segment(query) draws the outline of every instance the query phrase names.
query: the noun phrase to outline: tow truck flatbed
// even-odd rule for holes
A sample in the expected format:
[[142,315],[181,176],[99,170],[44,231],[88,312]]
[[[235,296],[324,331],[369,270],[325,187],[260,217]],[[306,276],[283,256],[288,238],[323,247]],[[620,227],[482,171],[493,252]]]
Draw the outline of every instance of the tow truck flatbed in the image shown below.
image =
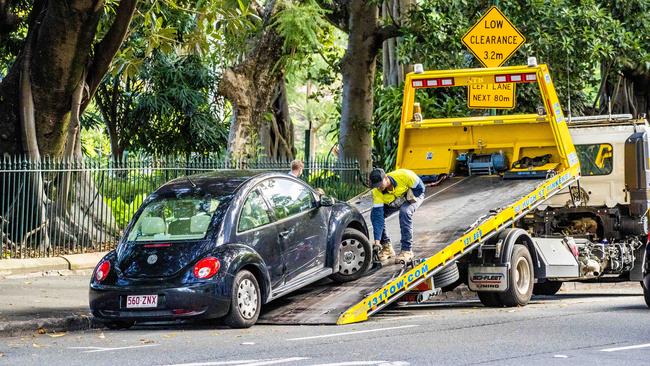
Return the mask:
[[[452,174],[467,170],[470,176],[453,178],[429,190],[427,199],[414,215],[414,248],[417,261],[408,266],[393,265],[383,267],[355,282],[337,286],[321,283],[279,300],[260,317],[260,322],[282,324],[348,324],[363,321],[410,291],[420,291],[424,298],[435,291],[435,274],[501,233],[517,233],[504,239],[504,259],[495,248],[493,257],[500,259],[476,268],[487,273],[495,269],[499,271],[497,290],[484,289],[480,291],[500,291],[509,304],[525,304],[531,295],[523,292],[520,302],[518,286],[510,285],[510,280],[519,277],[508,274],[512,267],[510,262],[517,239],[526,237],[522,230],[513,228],[514,223],[533,208],[578,180],[580,173],[579,161],[547,65],[531,65],[506,67],[433,71],[411,73],[406,76],[396,163],[396,168],[407,168],[420,175]],[[493,85],[503,83],[533,83],[538,85],[543,105],[536,113],[491,115],[483,114],[446,118],[426,118],[417,100],[430,88],[459,87],[469,88],[478,85]],[[393,220],[386,223],[397,249],[399,234],[398,223]],[[525,258],[527,278],[532,278],[532,260]],[[523,252],[535,250],[528,241]],[[532,281],[525,286],[532,294]],[[504,180],[501,176],[508,177],[522,180]]]
[[[416,258],[427,258],[437,253],[463,234],[482,217],[486,217],[496,210],[505,208],[531,192],[545,180],[505,180],[497,176],[453,177],[436,187],[428,187],[425,200],[414,216],[414,250]],[[403,269],[401,265],[387,265],[356,281],[340,285],[333,285],[330,280],[325,280],[269,304],[259,319],[258,323],[275,324],[336,324],[340,315],[349,308],[400,275]],[[399,248],[399,224],[396,216],[386,222],[387,228],[396,248]]]

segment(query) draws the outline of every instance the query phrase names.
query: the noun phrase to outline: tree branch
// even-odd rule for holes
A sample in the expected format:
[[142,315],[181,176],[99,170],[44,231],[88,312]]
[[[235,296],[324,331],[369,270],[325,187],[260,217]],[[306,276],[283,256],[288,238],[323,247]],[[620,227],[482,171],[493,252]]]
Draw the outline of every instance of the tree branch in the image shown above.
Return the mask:
[[83,112],[95,93],[99,84],[108,70],[112,61],[125,38],[136,8],[137,0],[121,0],[116,13],[115,20],[103,39],[94,48],[95,54],[89,68],[86,80],[88,87],[88,94],[81,106],[81,112]]
[[332,1],[328,0],[320,0],[316,2],[320,5],[319,6],[327,11],[325,15],[327,19],[332,25],[346,33],[349,33],[349,28],[348,23],[349,17],[347,1],[341,0]]

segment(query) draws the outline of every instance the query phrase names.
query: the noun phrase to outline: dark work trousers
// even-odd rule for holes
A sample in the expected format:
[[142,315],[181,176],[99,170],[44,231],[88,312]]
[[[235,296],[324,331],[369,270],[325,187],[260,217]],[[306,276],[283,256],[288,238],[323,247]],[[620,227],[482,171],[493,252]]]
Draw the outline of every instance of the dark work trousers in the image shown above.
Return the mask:
[[[399,210],[399,220],[401,236],[401,251],[410,251],[413,243],[413,232],[412,217],[417,208],[420,206],[424,199],[424,193],[417,198],[415,203],[411,203],[407,201],[398,208],[384,205],[384,219]],[[381,240],[382,245],[391,241],[387,233],[386,225],[384,225],[384,229],[382,233]]]

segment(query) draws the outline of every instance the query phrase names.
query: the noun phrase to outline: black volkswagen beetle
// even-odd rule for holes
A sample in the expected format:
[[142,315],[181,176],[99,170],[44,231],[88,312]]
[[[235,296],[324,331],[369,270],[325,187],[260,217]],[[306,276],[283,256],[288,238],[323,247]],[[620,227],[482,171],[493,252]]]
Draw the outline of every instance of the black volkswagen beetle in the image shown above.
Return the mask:
[[372,263],[372,251],[365,222],[358,210],[343,202],[336,202],[328,196],[320,196],[307,184],[287,174],[273,173],[257,174],[243,171],[223,171],[175,179],[162,186],[147,198],[131,220],[116,250],[109,252],[96,267],[91,280],[89,300],[92,313],[111,328],[131,327],[136,321],[152,321],[197,318],[223,318],[230,327],[250,327],[257,321],[261,305],[328,276],[336,282],[346,282],[360,278]]

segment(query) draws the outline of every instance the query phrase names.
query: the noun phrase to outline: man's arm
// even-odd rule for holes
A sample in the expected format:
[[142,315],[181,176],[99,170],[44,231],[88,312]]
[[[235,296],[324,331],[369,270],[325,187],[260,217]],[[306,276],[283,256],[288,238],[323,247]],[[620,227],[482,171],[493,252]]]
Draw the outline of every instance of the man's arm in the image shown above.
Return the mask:
[[424,193],[425,189],[424,183],[423,182],[421,178],[415,173],[411,171],[410,172],[411,182],[411,186],[410,187],[415,197],[418,197]]

